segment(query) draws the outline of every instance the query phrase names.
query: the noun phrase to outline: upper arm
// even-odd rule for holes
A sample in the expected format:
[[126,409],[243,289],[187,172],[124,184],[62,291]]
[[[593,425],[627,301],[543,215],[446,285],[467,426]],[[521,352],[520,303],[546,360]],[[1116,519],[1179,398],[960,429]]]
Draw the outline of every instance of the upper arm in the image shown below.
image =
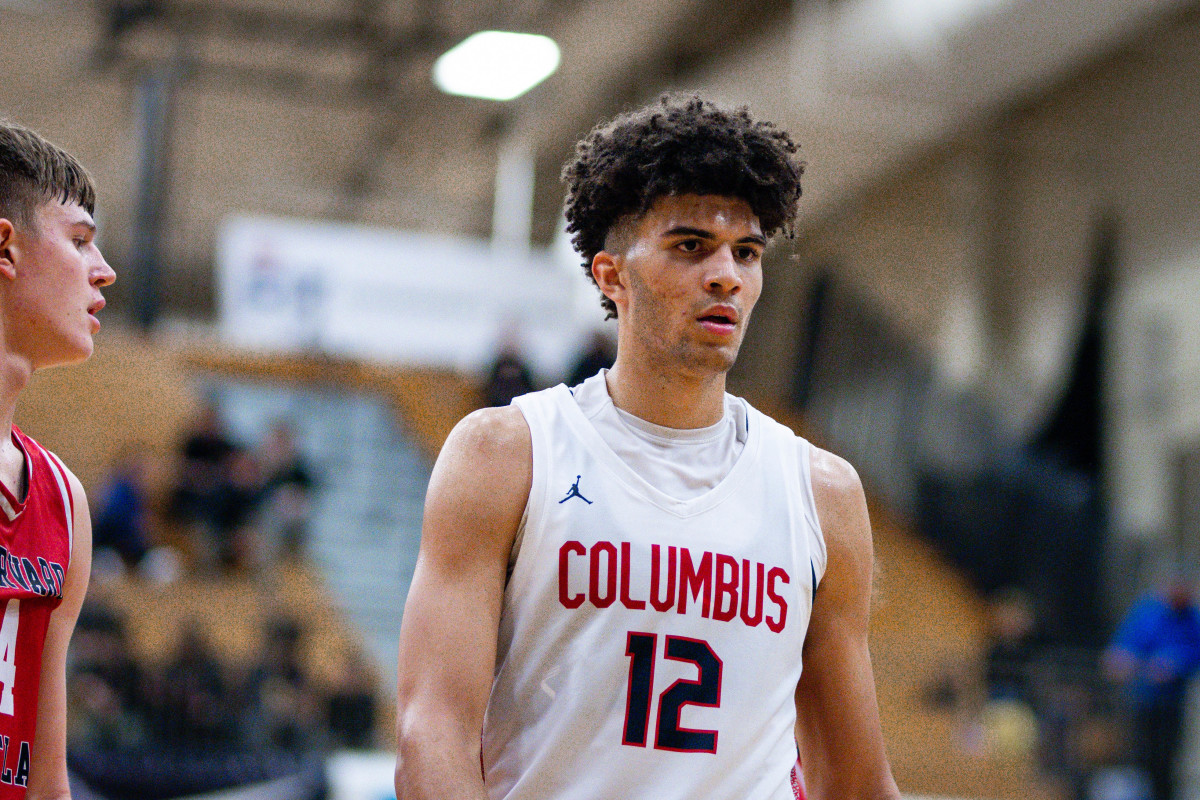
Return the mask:
[[804,667],[796,693],[798,741],[810,796],[816,800],[828,798],[871,798],[899,796],[885,755],[867,639],[874,563],[871,531],[864,494],[858,476],[846,461],[813,447],[811,466],[813,491],[827,551],[827,569],[816,593],[804,650]]
[[532,471],[530,432],[520,411],[512,406],[476,411],[458,424],[447,440],[432,473],[427,494],[419,555],[403,618],[400,642],[397,721],[402,762],[410,745],[437,739],[443,742],[448,757],[466,755],[478,775],[478,751],[483,717],[492,681],[500,614],[510,552],[529,494]]
[[66,762],[66,666],[68,645],[87,590],[91,563],[91,522],[85,493],[78,479],[68,470],[67,475],[74,506],[71,556],[64,582],[62,601],[51,616],[44,645],[39,691],[37,732],[32,754],[28,794],[28,800],[69,797]]

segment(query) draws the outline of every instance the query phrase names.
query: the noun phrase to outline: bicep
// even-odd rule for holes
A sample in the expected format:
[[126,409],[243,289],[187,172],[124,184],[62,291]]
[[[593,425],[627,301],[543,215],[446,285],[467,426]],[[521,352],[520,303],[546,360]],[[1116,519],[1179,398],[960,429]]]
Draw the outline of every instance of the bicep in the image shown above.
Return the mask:
[[528,496],[530,475],[528,431],[514,409],[496,410],[462,423],[449,438],[432,475],[427,496],[420,551],[402,622],[398,684],[398,723],[402,747],[411,735],[440,738],[453,747],[478,748],[482,720],[492,680],[499,621],[509,553]]
[[828,553],[827,569],[816,594],[805,645],[803,671],[796,691],[797,737],[810,795],[815,798],[849,798],[896,796],[884,749],[868,641],[872,576],[874,563],[869,520],[865,500],[856,474],[848,464],[825,453],[821,462],[814,460],[814,494]]
[[865,634],[861,633],[850,619],[826,607],[819,613],[814,612],[804,652],[804,668],[796,692],[797,738],[812,798],[856,797],[853,787],[878,784],[887,772],[870,657]]
[[[486,690],[490,685],[503,584],[503,570],[474,558],[468,561],[443,559],[438,553],[421,552],[405,605],[400,642],[398,702],[412,723],[419,717],[425,725],[431,713],[459,721],[467,735],[481,721]],[[425,531],[433,526],[427,521]]]

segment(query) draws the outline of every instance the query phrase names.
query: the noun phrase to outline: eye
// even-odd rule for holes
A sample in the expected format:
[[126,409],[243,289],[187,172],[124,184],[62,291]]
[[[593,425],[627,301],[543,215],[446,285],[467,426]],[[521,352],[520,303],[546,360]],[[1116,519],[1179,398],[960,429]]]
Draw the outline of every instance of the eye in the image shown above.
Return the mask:
[[748,262],[754,261],[761,257],[760,252],[755,248],[746,246],[735,249],[735,254],[738,259]]
[[676,247],[682,251],[688,253],[695,253],[701,251],[702,243],[697,239],[685,239],[677,244]]

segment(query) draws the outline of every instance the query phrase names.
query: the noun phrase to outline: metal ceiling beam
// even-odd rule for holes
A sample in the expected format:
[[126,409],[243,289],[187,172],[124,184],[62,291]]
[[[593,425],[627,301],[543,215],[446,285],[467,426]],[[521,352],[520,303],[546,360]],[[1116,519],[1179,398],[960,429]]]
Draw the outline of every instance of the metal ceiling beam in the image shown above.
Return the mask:
[[[381,2],[359,0],[344,18],[291,12],[270,12],[208,2],[174,2],[170,0],[117,0],[107,7],[105,33],[94,49],[94,62],[99,69],[118,69],[132,80],[164,66],[181,67],[184,80],[229,88],[249,88],[323,104],[340,105],[357,101],[394,102],[399,91],[396,80],[416,59],[427,58],[447,45],[451,37],[437,27],[435,15],[422,15],[413,26],[389,26],[377,19]],[[365,63],[356,76],[342,81],[311,70],[300,58],[295,68],[229,63],[196,55],[197,46],[182,47],[166,58],[135,53],[131,41],[137,31],[151,29],[162,31],[184,43],[210,39],[293,47],[310,50],[344,50],[363,56]],[[423,6],[432,6],[432,0],[424,0]]]
[[[405,125],[405,115],[411,112],[414,105],[411,91],[402,88],[403,73],[415,62],[413,48],[375,48],[360,73],[359,82],[374,98],[380,111],[357,150],[358,155],[353,164],[344,171],[338,183],[340,195],[326,211],[331,217],[342,219],[352,219],[357,216],[364,200],[379,188],[378,174],[389,152],[394,148]],[[419,37],[427,30],[430,34],[422,38],[422,53],[431,56],[449,46],[453,39],[436,25],[441,9],[441,0],[414,0],[414,22],[411,28]],[[355,13],[363,17],[378,14],[383,4],[377,0],[355,0]]]
[[153,28],[175,36],[178,40],[219,39],[260,45],[267,43],[312,50],[345,50],[369,59],[357,77],[343,82],[314,73],[300,60],[296,69],[225,63],[196,56],[194,46],[186,64],[186,78],[237,88],[248,87],[337,105],[353,99],[380,100],[394,94],[395,77],[411,62],[444,48],[450,37],[436,26],[436,17],[423,17],[417,25],[402,27],[385,25],[377,19],[379,2],[361,2],[345,17],[322,17],[292,12],[269,12],[213,3],[183,3],[166,0],[117,0],[108,7],[105,35],[95,48],[95,64],[102,69],[121,67],[140,75],[143,69],[161,66],[164,59],[133,54],[129,42],[136,31]]
[[[361,154],[339,182],[343,198],[330,213],[340,217],[351,217],[377,185],[376,173],[404,127],[404,115],[414,108],[413,90],[403,79],[417,61],[429,58],[449,46],[452,37],[438,25],[440,0],[418,0],[413,24],[401,26],[382,23],[383,0],[353,0],[342,16],[322,16],[290,10],[266,11],[213,2],[179,2],[175,0],[115,0],[107,5],[104,33],[95,50],[95,64],[102,69],[117,69],[133,83],[166,68],[174,69],[183,81],[236,90],[252,89],[316,104],[372,103],[382,112],[357,151]],[[196,55],[196,42],[218,40],[317,51],[344,51],[364,57],[362,66],[353,77],[340,80],[307,68],[301,59],[294,68],[224,62]],[[133,36],[146,29],[167,33],[177,41],[176,52],[167,58],[134,53]]]
[[[315,105],[337,107],[373,103],[377,95],[375,87],[365,86],[357,79],[340,80],[302,71],[208,61],[188,57],[179,65],[180,77],[187,83],[227,90],[253,90]],[[135,82],[143,75],[155,72],[175,62],[173,57],[156,58],[150,57],[119,56],[113,68],[128,81]]]
[[267,11],[211,2],[177,2],[173,0],[117,0],[109,5],[107,20],[108,35],[119,40],[141,28],[156,27],[176,34],[198,36],[210,36],[255,43],[272,42],[316,49],[361,51],[370,49],[395,50],[398,46],[410,44],[415,32],[439,36],[432,24],[421,24],[418,31],[384,24],[365,4],[362,11],[341,16],[323,16],[289,10]]

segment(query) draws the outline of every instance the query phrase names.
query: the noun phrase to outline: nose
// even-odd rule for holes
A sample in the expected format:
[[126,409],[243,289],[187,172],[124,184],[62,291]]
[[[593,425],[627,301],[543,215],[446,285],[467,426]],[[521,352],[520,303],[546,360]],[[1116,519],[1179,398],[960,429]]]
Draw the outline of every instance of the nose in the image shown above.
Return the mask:
[[114,283],[116,279],[116,273],[108,263],[102,254],[97,249],[98,263],[93,267],[91,281],[92,285],[99,287],[105,287]]
[[710,292],[732,295],[737,293],[741,288],[743,280],[737,261],[732,252],[731,247],[725,245],[716,249],[708,260],[708,270],[705,283]]

